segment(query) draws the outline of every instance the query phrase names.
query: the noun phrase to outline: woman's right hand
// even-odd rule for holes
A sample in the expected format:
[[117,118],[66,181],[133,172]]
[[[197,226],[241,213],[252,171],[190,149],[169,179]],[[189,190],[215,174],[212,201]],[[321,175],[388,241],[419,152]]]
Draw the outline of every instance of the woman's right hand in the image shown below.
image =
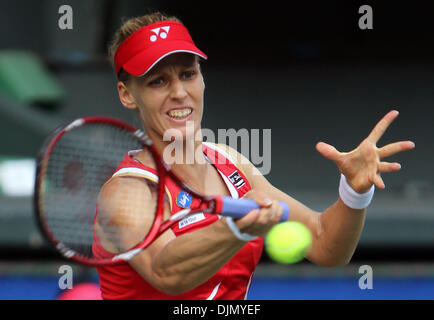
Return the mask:
[[275,200],[273,201],[265,192],[256,190],[249,190],[243,198],[251,199],[257,202],[262,208],[253,210],[242,218],[235,221],[238,227],[242,233],[247,233],[253,236],[264,236],[275,225],[280,222],[280,219],[283,212],[282,206]]

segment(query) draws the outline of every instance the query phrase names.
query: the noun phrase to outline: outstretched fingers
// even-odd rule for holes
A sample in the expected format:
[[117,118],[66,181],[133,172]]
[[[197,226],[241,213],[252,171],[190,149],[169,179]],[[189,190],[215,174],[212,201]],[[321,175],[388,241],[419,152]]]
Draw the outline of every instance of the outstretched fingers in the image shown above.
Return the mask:
[[395,110],[391,110],[393,111],[388,112],[376,125],[369,135],[367,139],[371,142],[376,144],[378,141],[382,136],[390,125],[396,118],[399,114],[399,112]]
[[379,154],[380,158],[383,158],[391,156],[400,152],[410,150],[414,148],[415,146],[414,142],[410,141],[401,141],[393,143],[392,143],[382,147],[378,149]]
[[398,171],[402,168],[400,164],[396,162],[392,163],[386,162],[379,162],[377,166],[377,168],[376,172],[372,172],[371,181],[376,187],[380,189],[384,189],[385,188],[385,184],[381,176],[381,173]]
[[372,183],[375,184],[376,187],[380,189],[384,189],[385,188],[385,184],[379,173],[378,173],[374,175]]
[[401,169],[401,165],[400,164],[396,162],[392,163],[386,162],[381,162],[378,164],[378,168],[377,171],[380,172],[391,172],[398,171]]
[[333,161],[337,161],[340,158],[342,154],[334,147],[333,146],[323,142],[318,142],[316,146],[317,151],[321,154],[326,158]]

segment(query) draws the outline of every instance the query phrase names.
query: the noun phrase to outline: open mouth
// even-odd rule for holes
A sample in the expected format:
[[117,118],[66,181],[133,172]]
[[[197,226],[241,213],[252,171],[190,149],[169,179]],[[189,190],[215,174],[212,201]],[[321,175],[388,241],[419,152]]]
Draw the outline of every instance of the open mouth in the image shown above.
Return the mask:
[[173,109],[167,112],[167,115],[171,118],[177,120],[183,120],[187,118],[192,112],[193,111],[192,108],[181,108],[179,109]]

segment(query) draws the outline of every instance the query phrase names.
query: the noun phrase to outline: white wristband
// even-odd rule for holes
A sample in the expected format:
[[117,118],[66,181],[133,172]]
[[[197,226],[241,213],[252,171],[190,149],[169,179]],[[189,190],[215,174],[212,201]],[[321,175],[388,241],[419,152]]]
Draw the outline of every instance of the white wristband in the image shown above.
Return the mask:
[[355,209],[363,209],[369,206],[374,194],[375,187],[372,185],[371,189],[365,193],[360,194],[353,190],[351,186],[348,183],[344,175],[342,173],[341,175],[339,187],[339,195],[343,202],[349,207]]
[[226,222],[230,229],[237,238],[245,242],[253,240],[257,238],[257,236],[253,236],[247,233],[241,233],[241,232],[233,220],[233,218],[231,217],[226,217]]

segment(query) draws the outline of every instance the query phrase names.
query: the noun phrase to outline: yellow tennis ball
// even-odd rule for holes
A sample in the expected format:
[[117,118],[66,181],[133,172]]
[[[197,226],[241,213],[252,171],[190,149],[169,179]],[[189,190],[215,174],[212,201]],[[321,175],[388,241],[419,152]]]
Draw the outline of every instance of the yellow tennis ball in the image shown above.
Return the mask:
[[289,264],[297,262],[303,259],[311,247],[312,241],[312,237],[309,229],[302,223],[294,221],[289,221],[281,223],[274,226],[265,237],[265,249],[270,258],[278,263]]

